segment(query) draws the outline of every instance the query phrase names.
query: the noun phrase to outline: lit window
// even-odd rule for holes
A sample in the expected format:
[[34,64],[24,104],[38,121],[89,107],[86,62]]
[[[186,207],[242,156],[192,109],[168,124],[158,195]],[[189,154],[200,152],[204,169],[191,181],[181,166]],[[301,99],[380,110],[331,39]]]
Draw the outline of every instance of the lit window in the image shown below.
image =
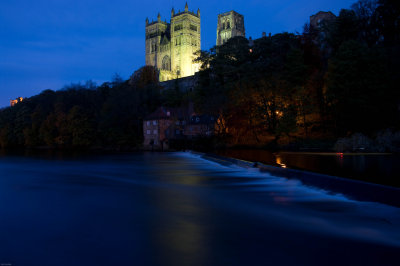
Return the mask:
[[147,121],[146,124],[148,126],[150,126],[150,121]]
[[150,130],[148,130],[146,132],[148,136],[150,134]]
[[154,120],[153,123],[153,125],[157,125],[157,120]]

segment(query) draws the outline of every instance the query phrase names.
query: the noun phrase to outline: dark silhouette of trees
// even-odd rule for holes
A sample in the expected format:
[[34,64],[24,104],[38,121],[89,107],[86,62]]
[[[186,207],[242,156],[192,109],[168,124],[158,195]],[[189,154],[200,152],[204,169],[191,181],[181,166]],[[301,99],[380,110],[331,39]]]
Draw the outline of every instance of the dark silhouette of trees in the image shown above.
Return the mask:
[[137,72],[135,77],[128,81],[122,81],[119,76],[115,76],[112,82],[97,86],[90,81],[83,84],[71,84],[58,91],[46,90],[38,95],[28,98],[12,107],[0,110],[0,147],[38,147],[42,146],[62,148],[84,148],[97,147],[117,149],[122,148],[135,148],[140,146],[143,138],[142,131],[142,118],[155,109],[160,103],[160,89],[156,76],[156,71],[150,67],[144,67]]
[[233,38],[223,45],[206,51],[199,52],[196,60],[202,64],[202,71],[198,74],[199,84],[195,98],[197,108],[203,112],[211,112],[223,118],[231,143],[254,143],[262,142],[263,136],[272,136],[277,143],[281,138],[338,137],[358,132],[369,135],[376,135],[378,131],[387,128],[399,128],[399,107],[400,101],[398,88],[400,64],[399,27],[399,5],[397,1],[383,0],[361,0],[354,4],[351,9],[343,9],[336,19],[323,22],[317,29],[307,24],[302,35],[283,33],[255,40],[251,47],[244,38]]
[[304,139],[338,138],[360,133],[369,137],[380,136],[383,129],[398,130],[400,126],[400,91],[398,87],[400,80],[400,3],[394,0],[360,0],[349,9],[342,9],[337,17],[321,22],[318,26],[306,24],[302,34],[281,33],[255,40],[250,43],[245,37],[234,37],[224,44],[206,51],[199,51],[194,61],[200,63],[200,71],[197,75],[198,84],[193,93],[183,93],[178,87],[163,92],[158,82],[158,71],[149,65],[136,71],[128,81],[124,81],[116,74],[111,81],[98,86],[91,81],[81,84],[71,84],[58,91],[46,90],[11,107],[0,110],[0,147],[21,146],[33,147],[44,146],[67,148],[107,147],[111,148],[139,147],[143,140],[142,124],[143,118],[161,105],[179,107],[183,102],[194,101],[196,112],[218,116],[216,131],[220,140],[234,144],[258,144],[288,142]]

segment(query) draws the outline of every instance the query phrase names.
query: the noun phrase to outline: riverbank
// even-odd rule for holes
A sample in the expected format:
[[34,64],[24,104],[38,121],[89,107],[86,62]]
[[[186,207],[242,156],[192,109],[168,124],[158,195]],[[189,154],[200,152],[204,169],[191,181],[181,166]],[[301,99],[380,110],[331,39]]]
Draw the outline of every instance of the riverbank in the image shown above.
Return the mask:
[[303,170],[312,172],[351,179],[400,188],[400,181],[398,174],[400,171],[400,156],[396,154],[382,153],[349,153],[315,152],[293,152],[289,151],[275,152],[259,149],[234,149],[230,150],[221,150],[214,152],[218,155],[254,162],[259,162],[268,165],[299,170]]
[[295,179],[299,180],[304,184],[313,187],[315,187],[329,191],[333,193],[340,193],[352,199],[362,201],[369,201],[387,204],[398,207],[400,207],[400,188],[365,182],[366,181],[353,180],[345,178],[306,171],[264,164],[256,161],[248,161],[219,155],[211,153],[203,153],[191,151],[191,153],[196,154],[205,159],[216,162],[223,165],[228,165],[232,164],[246,168],[258,168],[260,172],[267,172],[273,175],[290,179]]
[[[400,180],[397,175],[400,171],[400,156],[396,154],[382,153],[343,153],[321,152],[298,152],[288,151],[272,152],[267,150],[257,149],[224,149],[222,150],[215,150],[213,153],[221,156],[244,160],[245,161],[258,162],[267,165],[306,171],[333,176],[338,176],[349,179],[396,187],[400,188]],[[101,154],[116,154],[121,153],[144,152],[144,150],[138,149],[73,149],[63,150],[61,149],[18,149],[0,150],[0,155],[13,155],[55,157],[64,158],[84,155]]]

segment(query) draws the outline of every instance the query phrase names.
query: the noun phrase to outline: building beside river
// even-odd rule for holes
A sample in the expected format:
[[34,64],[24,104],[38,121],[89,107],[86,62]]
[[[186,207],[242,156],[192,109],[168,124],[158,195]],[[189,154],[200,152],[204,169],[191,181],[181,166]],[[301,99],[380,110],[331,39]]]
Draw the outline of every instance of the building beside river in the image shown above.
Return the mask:
[[169,140],[189,140],[201,137],[209,137],[214,135],[216,122],[217,122],[215,117],[211,115],[197,115],[193,109],[193,105],[189,105],[188,107],[180,107],[176,108],[160,107],[143,119],[143,134],[144,138],[143,147],[149,149],[169,149]]

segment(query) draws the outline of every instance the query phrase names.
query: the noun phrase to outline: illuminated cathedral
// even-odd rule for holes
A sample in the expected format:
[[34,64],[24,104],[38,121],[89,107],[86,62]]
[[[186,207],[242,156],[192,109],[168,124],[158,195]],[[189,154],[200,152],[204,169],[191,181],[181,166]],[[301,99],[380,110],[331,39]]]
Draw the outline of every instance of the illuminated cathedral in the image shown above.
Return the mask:
[[[192,62],[196,57],[195,53],[201,49],[201,34],[200,11],[198,8],[197,12],[189,11],[187,2],[184,11],[175,12],[172,7],[170,23],[165,20],[163,22],[159,13],[156,21],[150,21],[146,19],[145,37],[146,65],[150,65],[156,67],[159,71],[159,81],[165,81],[194,75],[199,70],[200,64]],[[243,16],[233,11],[218,15],[217,38],[217,45],[223,44],[230,38],[237,36],[245,36]]]

